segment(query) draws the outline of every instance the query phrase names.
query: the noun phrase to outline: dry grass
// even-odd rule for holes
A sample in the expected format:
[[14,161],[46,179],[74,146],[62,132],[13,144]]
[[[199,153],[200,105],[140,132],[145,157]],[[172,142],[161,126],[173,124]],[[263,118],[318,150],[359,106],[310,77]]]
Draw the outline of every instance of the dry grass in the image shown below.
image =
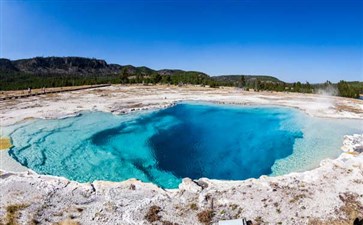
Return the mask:
[[158,215],[161,210],[162,209],[158,206],[154,206],[156,205],[152,206],[151,206],[148,211],[146,215],[145,214],[145,218],[148,222],[152,223],[158,221],[160,221],[161,217],[162,216]]
[[180,225],[178,223],[174,223],[169,221],[162,221],[162,225]]
[[337,219],[328,220],[312,219],[309,222],[310,225],[350,225],[354,224],[355,220],[358,218],[363,218],[363,205],[357,200],[357,196],[356,194],[348,193],[344,193],[339,195],[340,200],[343,202],[343,206],[341,206],[338,212],[339,215]]
[[294,203],[300,200],[301,199],[305,198],[307,196],[304,194],[297,194],[299,195],[295,195],[289,202],[290,203]]
[[192,203],[191,205],[190,203],[190,209],[194,210],[198,210],[198,207],[196,203]]
[[80,225],[80,222],[68,219],[65,220],[54,224],[55,225]]
[[348,105],[336,104],[335,107],[336,110],[340,112],[344,111],[358,113],[363,113],[363,111],[357,107],[352,107],[354,106]]
[[28,205],[22,204],[15,204],[13,205],[8,205],[6,208],[6,212],[4,220],[4,224],[7,225],[17,225],[19,224],[18,221],[17,221],[20,215],[21,210],[22,210],[28,207]]
[[204,211],[203,211],[197,214],[198,220],[200,222],[206,225],[212,224],[211,223],[214,216],[214,212],[211,210],[206,210]]

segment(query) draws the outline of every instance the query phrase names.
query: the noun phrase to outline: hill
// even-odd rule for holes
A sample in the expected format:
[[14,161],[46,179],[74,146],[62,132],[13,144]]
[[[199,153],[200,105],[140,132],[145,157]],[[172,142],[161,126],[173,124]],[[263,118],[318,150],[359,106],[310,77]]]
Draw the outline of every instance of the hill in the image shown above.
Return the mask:
[[181,82],[194,84],[211,82],[210,77],[204,73],[196,71],[188,71],[167,69],[159,70],[154,70],[144,66],[138,67],[127,65],[109,64],[104,60],[91,58],[75,57],[37,57],[29,59],[12,60],[6,59],[0,59],[0,80],[1,78],[0,90],[10,90],[31,88],[50,87],[80,85],[90,84],[109,83],[156,83],[161,81],[168,83],[177,84]]
[[74,57],[35,57],[35,58],[15,60],[4,59],[0,59],[0,90],[15,90],[31,88],[89,85],[111,83],[115,84],[122,83],[142,83],[146,84],[153,83],[160,83],[177,85],[181,83],[207,85],[211,87],[226,86],[231,86],[252,89],[256,91],[264,90],[273,91],[282,91],[312,93],[318,93],[322,91],[328,92],[332,90],[341,96],[358,98],[363,91],[363,82],[351,82],[341,81],[336,84],[329,82],[318,84],[313,84],[297,82],[293,83],[286,83],[273,76],[259,75],[224,75],[211,77],[205,73],[197,71],[188,71],[173,69],[166,69],[156,70],[143,66],[138,67],[131,65],[127,65],[109,64],[104,60],[92,58]]
[[213,76],[212,78],[217,81],[228,82],[236,82],[240,81],[241,77],[244,76],[244,77],[246,81],[250,80],[258,79],[261,81],[263,81],[268,82],[266,81],[275,82],[279,82],[283,83],[283,81],[282,81],[277,78],[272,76],[262,75],[220,75],[218,76]]

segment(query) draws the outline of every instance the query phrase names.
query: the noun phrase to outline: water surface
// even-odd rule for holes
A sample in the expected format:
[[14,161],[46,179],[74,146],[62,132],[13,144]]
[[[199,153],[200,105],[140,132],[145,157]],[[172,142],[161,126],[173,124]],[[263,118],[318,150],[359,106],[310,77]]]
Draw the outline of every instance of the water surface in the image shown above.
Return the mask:
[[148,113],[116,116],[108,113],[98,112],[86,112],[77,117],[53,120],[36,120],[17,127],[11,134],[14,146],[9,153],[17,161],[39,173],[66,177],[81,182],[90,182],[96,180],[121,181],[130,178],[136,178],[146,182],[152,182],[164,188],[176,188],[183,177],[197,178],[206,177],[213,179],[236,180],[251,178],[257,178],[262,175],[278,175],[296,171],[301,171],[316,167],[321,160],[327,157],[336,157],[340,152],[343,135],[361,132],[361,122],[346,120],[332,120],[312,118],[294,109],[279,107],[244,107],[220,105],[183,103],[169,108]]

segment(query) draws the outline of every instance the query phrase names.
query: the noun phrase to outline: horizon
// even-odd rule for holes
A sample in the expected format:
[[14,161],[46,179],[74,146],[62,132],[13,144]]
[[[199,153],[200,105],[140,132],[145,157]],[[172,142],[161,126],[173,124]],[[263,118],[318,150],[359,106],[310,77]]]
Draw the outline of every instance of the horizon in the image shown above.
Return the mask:
[[[125,66],[146,67],[155,70],[155,71],[164,70],[180,70],[187,71],[200,72],[205,74],[211,77],[222,76],[262,76],[273,77],[278,79],[283,82],[288,83],[292,83],[297,82],[315,84],[322,84],[328,81],[333,83],[337,83],[342,80],[340,80],[335,82],[330,80],[320,81],[322,82],[316,82],[302,81],[298,80],[291,82],[287,82],[278,76],[271,74],[241,74],[243,73],[237,74],[225,74],[211,75],[202,71],[191,70],[180,68],[166,68],[156,69],[151,67],[140,65],[142,66],[137,66],[129,64],[125,64],[111,63],[107,62],[107,60],[99,58],[93,58],[78,56],[37,56],[29,58],[9,59],[9,60],[13,61],[20,60],[25,60],[35,58],[41,58],[60,57],[60,58],[67,57],[73,57],[89,59],[102,60],[106,61],[107,65],[113,64],[117,64],[121,66]],[[363,81],[357,80],[345,80],[343,81],[354,82],[363,82]],[[9,58],[0,58],[1,59],[7,59]]]
[[50,3],[43,1],[1,1],[1,26],[0,57],[13,60],[26,58],[54,56],[59,57],[74,55],[81,57],[103,59],[109,64],[144,66],[157,70],[168,68],[202,72],[211,76],[220,75],[260,75],[273,76],[286,82],[299,82],[321,83],[327,80],[335,83],[341,80],[362,81],[363,75],[363,2],[354,0],[314,1],[287,1],[281,0],[270,2],[262,0],[250,1],[228,1],[224,4],[218,1],[185,1],[106,1],[107,5],[97,1],[60,1]]

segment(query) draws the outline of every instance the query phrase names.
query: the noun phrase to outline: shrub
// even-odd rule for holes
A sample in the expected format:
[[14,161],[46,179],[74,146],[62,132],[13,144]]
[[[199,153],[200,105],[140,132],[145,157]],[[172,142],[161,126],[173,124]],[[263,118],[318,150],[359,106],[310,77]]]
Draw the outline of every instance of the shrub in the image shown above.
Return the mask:
[[158,215],[161,210],[162,209],[158,206],[154,206],[156,205],[152,206],[151,206],[148,211],[146,215],[145,214],[145,219],[149,222],[151,223],[157,221],[158,221],[162,218],[160,217],[162,216]]
[[213,219],[214,213],[212,210],[207,210],[203,211],[197,214],[197,215],[199,222],[203,223],[207,225],[211,223],[212,219]]

